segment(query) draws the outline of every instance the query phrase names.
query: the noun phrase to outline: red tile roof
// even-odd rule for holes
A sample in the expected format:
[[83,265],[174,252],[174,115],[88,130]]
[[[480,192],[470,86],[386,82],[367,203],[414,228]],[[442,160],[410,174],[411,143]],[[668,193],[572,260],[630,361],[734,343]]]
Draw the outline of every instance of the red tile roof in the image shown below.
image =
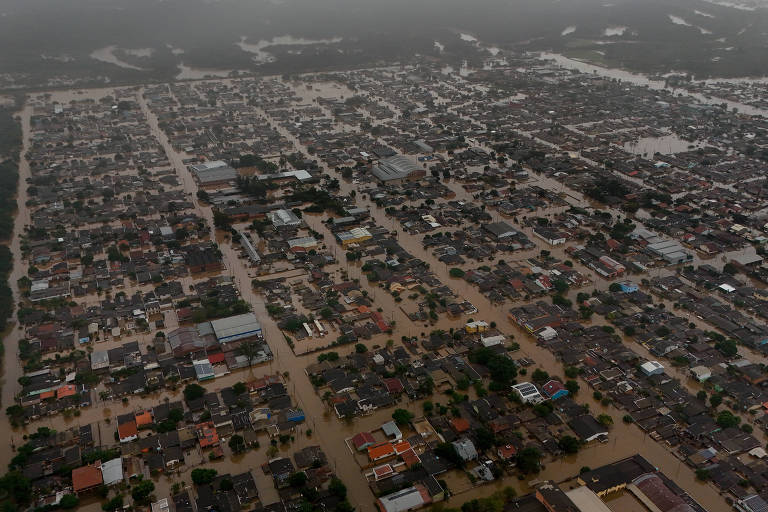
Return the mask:
[[72,470],[72,476],[73,488],[75,492],[80,492],[94,488],[102,484],[102,473],[99,467],[89,465]]
[[121,440],[130,438],[138,435],[138,431],[136,422],[137,421],[133,420],[122,424],[118,426],[118,433]]

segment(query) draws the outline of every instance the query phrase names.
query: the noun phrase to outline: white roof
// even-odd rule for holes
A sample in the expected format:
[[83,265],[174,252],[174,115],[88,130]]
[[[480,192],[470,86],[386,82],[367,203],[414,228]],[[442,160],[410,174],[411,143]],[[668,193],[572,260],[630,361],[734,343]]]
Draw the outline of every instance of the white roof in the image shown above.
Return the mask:
[[485,337],[481,337],[481,341],[484,346],[487,347],[503,344],[506,339],[504,335],[497,335],[495,336]]
[[601,512],[609,512],[612,510],[605,505],[605,504],[597,494],[586,486],[579,486],[565,493],[577,507],[580,511]]
[[254,336],[261,332],[261,326],[256,317],[253,313],[247,313],[239,315],[215,320],[209,322],[217,339],[220,343],[227,343]]
[[167,498],[164,498],[160,500],[151,504],[151,512],[169,512],[170,508],[169,502]]
[[522,397],[527,397],[539,395],[540,397],[540,394],[536,386],[529,382],[524,382],[513,385],[512,387],[521,394]]
[[664,369],[664,366],[657,361],[647,361],[641,365],[641,368],[647,372],[652,372],[659,369]]
[[420,507],[425,504],[420,491],[415,487],[410,487],[384,497],[381,497],[379,501],[382,507],[385,512],[402,512]]
[[104,485],[109,485],[123,480],[123,474],[122,461],[120,457],[104,462],[101,465],[102,476]]

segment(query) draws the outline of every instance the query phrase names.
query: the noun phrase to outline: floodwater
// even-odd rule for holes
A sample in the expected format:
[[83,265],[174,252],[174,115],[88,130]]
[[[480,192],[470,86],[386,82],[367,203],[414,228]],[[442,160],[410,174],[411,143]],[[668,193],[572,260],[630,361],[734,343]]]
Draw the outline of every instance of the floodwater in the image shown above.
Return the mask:
[[[95,50],[90,55],[91,58],[127,69],[142,71],[147,70],[145,69],[131,64],[122,60],[114,54],[114,53],[117,48],[114,44],[106,47]],[[144,50],[126,50],[126,53],[130,53],[130,51],[136,51],[141,52]],[[144,49],[148,51],[152,49]],[[150,54],[146,56],[151,56],[151,51]],[[146,55],[136,55],[139,56],[144,56]]]
[[275,37],[269,40],[261,40],[254,44],[248,43],[246,36],[241,36],[240,41],[234,44],[246,52],[254,54],[252,60],[257,63],[266,63],[273,62],[277,59],[266,49],[271,46],[281,45],[302,46],[339,43],[344,39],[340,37],[325,39],[310,39],[298,38],[288,35],[284,35]]
[[186,66],[183,62],[178,65],[179,72],[175,78],[179,80],[199,80],[213,77],[214,78],[218,77],[221,78],[228,77],[233,70],[225,69],[199,68]]
[[650,158],[658,152],[664,155],[669,155],[689,151],[689,146],[699,146],[683,139],[674,134],[670,134],[659,137],[645,137],[632,142],[628,142],[623,145],[623,149],[634,154],[646,156]]
[[[18,379],[24,374],[17,357],[19,342],[25,332],[21,328],[17,328],[13,321],[15,315],[9,324],[9,331],[3,338],[3,344],[4,352],[2,358],[2,404],[3,410],[14,403],[15,394],[19,388]],[[16,282],[26,274],[26,268],[21,259],[21,240],[24,233],[24,228],[31,223],[29,208],[18,208],[15,217],[13,234],[10,243],[10,247],[14,260],[14,265],[8,280],[13,292],[14,302],[19,303],[21,296]],[[30,169],[26,158],[21,158],[19,165],[19,186],[17,192],[17,205],[24,205],[28,199],[26,181],[30,176]],[[33,107],[27,106],[20,113],[22,128],[24,136],[21,154],[24,155],[30,146],[30,119]],[[13,456],[9,445],[3,445],[5,449],[0,449],[0,468],[5,468]],[[6,433],[10,430],[7,417],[3,414],[0,424],[6,427]]]

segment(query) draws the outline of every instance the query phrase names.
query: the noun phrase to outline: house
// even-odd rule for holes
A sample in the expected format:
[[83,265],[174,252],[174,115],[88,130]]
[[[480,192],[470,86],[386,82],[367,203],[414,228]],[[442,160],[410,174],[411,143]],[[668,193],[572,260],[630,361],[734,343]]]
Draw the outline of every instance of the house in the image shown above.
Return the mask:
[[497,455],[500,459],[505,460],[509,460],[516,456],[517,450],[513,445],[508,444],[508,445],[499,446],[497,449]]
[[523,403],[528,404],[536,404],[546,401],[545,397],[541,395],[536,386],[529,382],[524,382],[513,385],[512,387],[519,395]]
[[102,473],[103,484],[108,486],[113,484],[123,482],[123,465],[121,456],[108,461],[101,464],[100,469]]
[[269,461],[268,466],[273,479],[274,484],[277,489],[283,489],[289,486],[289,476],[295,472],[294,466],[289,458],[277,458]]
[[386,442],[376,445],[368,447],[368,456],[370,461],[373,462],[393,456],[396,454],[395,449],[389,442]]
[[71,475],[74,492],[79,494],[96,488],[101,485],[103,482],[102,472],[100,468],[100,464],[97,463],[93,465],[87,465],[73,470]]
[[118,425],[118,431],[119,439],[121,443],[125,443],[133,441],[138,438],[138,428],[135,420],[132,420]]
[[377,500],[376,504],[380,512],[405,512],[420,508],[433,502],[428,491],[423,485],[418,484],[414,486],[406,488],[389,495],[381,497]]
[[542,390],[545,395],[552,400],[556,400],[563,397],[567,396],[569,392],[561,382],[556,380],[550,380],[542,386]]
[[473,321],[469,322],[465,325],[465,329],[467,333],[480,333],[485,332],[489,329],[489,324],[483,321]]
[[557,330],[550,326],[546,326],[538,330],[533,333],[540,341],[549,341],[557,338],[558,334]]
[[[579,512],[580,510],[576,505],[557,484],[551,481],[546,481],[539,485],[536,489],[535,495],[537,500],[550,512]],[[592,512],[594,509],[584,509]]]
[[474,460],[478,458],[478,454],[474,445],[472,441],[465,437],[460,439],[453,442],[452,443],[458,454],[464,461]]
[[712,376],[711,370],[705,366],[696,366],[689,370],[690,375],[695,379],[700,382],[702,382],[708,379]]
[[641,371],[648,377],[655,375],[660,375],[664,373],[664,366],[657,361],[647,361],[640,366]]
[[368,432],[361,432],[352,437],[351,441],[353,445],[357,451],[363,451],[367,450],[371,446],[376,444],[375,438]]
[[737,501],[733,506],[740,512],[764,512],[768,511],[768,503],[763,498],[756,494],[752,494]]
[[380,427],[386,437],[394,441],[398,441],[402,439],[402,433],[394,421],[390,421],[385,423]]
[[572,419],[568,424],[569,426],[583,442],[589,442],[608,435],[608,429],[602,425],[593,417],[590,415],[586,414]]
[[633,293],[639,291],[639,288],[637,284],[627,280],[618,283],[621,292],[626,293]]

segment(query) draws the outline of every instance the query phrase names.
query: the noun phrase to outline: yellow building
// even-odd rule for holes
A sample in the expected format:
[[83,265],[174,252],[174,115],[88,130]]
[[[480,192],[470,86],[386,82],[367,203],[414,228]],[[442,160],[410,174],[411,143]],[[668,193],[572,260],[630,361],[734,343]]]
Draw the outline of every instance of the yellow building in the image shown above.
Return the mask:
[[465,329],[467,333],[482,333],[488,330],[489,326],[486,322],[482,321],[474,321],[466,324]]
[[367,229],[361,227],[357,227],[348,231],[340,232],[336,235],[342,246],[345,249],[354,244],[359,244],[372,239],[372,236]]

